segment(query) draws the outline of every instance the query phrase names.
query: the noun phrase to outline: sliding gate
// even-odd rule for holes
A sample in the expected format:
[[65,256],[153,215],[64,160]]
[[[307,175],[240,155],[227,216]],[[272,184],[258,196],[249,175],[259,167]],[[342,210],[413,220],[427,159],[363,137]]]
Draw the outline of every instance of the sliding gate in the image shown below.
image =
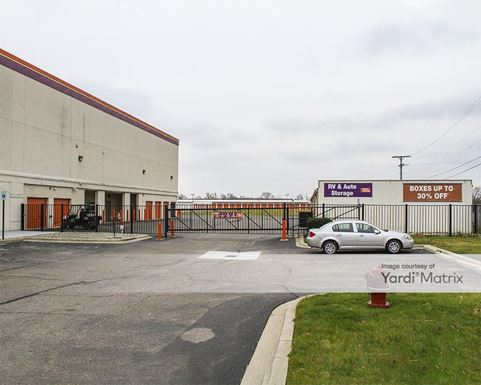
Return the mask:
[[280,233],[282,228],[283,219],[288,217],[288,207],[270,208],[227,208],[223,209],[208,207],[204,208],[177,208],[171,211],[171,219],[176,232],[196,232],[257,233]]
[[281,234],[284,219],[287,231],[291,234],[299,234],[306,231],[308,217],[323,217],[335,219],[359,219],[361,214],[359,205],[345,205],[327,206],[282,204],[275,207],[256,207],[216,208],[209,205],[193,208],[183,208],[178,206],[170,211],[170,218],[176,232],[248,233]]

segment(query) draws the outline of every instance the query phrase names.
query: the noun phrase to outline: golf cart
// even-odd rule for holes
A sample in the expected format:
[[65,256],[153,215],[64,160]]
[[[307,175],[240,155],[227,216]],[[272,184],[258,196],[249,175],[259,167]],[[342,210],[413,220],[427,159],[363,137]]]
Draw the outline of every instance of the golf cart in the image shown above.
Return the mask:
[[86,230],[96,230],[101,221],[101,217],[96,215],[95,210],[95,205],[86,205],[82,206],[72,206],[70,209],[68,214],[63,217],[61,225],[62,229],[71,229],[80,228]]

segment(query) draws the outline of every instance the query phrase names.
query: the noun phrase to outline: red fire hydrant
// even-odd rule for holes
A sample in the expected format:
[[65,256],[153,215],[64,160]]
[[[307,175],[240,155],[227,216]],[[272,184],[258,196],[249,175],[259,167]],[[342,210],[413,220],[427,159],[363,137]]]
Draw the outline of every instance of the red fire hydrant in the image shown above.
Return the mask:
[[370,293],[371,297],[371,300],[367,302],[369,306],[379,308],[386,308],[390,307],[390,303],[387,300],[387,293],[385,292],[372,292]]
[[382,270],[379,268],[374,268],[365,275],[367,283],[367,287],[370,292],[371,300],[367,302],[369,306],[377,308],[386,308],[390,307],[390,303],[387,300],[387,292],[389,288],[382,275]]

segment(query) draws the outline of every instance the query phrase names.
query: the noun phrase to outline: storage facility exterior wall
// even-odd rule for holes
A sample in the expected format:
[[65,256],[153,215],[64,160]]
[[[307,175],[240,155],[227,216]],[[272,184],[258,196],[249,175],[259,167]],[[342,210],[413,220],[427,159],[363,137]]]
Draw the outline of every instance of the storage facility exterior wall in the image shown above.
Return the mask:
[[135,205],[143,205],[148,201],[175,202],[178,192],[178,140],[162,131],[39,69],[0,49],[0,190],[9,192],[6,208],[6,230],[20,229],[20,203],[27,203],[28,197],[47,198],[48,204],[53,204],[55,198],[69,199],[71,204],[86,204],[86,196],[94,197],[95,203],[104,205],[111,195],[124,204],[131,204],[131,194]]
[[[456,204],[472,204],[472,180],[319,180],[318,185],[311,199],[311,203],[322,204],[355,204],[359,203],[370,204],[402,204],[406,203],[413,204],[445,204],[449,203]],[[433,184],[448,185],[461,184],[462,193],[460,201],[452,202],[448,200],[436,202],[406,202],[403,198],[403,187],[405,184],[412,185],[424,185]],[[369,184],[372,186],[371,196],[354,196],[350,197],[344,196],[333,197],[324,195],[325,184],[348,184],[346,185],[356,184],[360,185]]]
[[[472,188],[472,180],[467,180],[319,180],[318,185],[311,198],[311,202],[317,205],[317,211],[325,209],[325,216],[334,218],[344,212],[353,210],[353,217],[362,217],[367,221],[383,228],[400,231],[431,233],[463,233],[470,232],[473,225]],[[446,195],[435,201],[436,196],[433,190],[427,192],[419,191],[421,199],[417,201],[412,194],[409,200],[404,192],[405,186],[424,186],[441,186],[439,191],[444,192],[449,186],[456,185],[457,196]],[[344,192],[355,191],[352,196],[326,196],[325,185],[336,185],[340,187],[338,191]],[[364,193],[359,192],[361,185],[364,189]],[[315,215],[321,215],[318,211]]]

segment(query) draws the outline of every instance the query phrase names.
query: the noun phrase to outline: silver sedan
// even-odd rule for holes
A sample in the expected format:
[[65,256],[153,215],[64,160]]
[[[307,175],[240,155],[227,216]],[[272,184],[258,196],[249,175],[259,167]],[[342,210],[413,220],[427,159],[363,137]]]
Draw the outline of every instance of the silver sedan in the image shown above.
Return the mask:
[[411,249],[415,243],[409,234],[399,232],[382,230],[373,225],[363,221],[334,221],[325,225],[320,228],[310,229],[306,242],[309,246],[322,249],[327,254],[335,254],[338,250],[357,249],[361,249],[365,250],[372,249],[382,249],[389,253],[394,254],[398,253],[403,249]]

